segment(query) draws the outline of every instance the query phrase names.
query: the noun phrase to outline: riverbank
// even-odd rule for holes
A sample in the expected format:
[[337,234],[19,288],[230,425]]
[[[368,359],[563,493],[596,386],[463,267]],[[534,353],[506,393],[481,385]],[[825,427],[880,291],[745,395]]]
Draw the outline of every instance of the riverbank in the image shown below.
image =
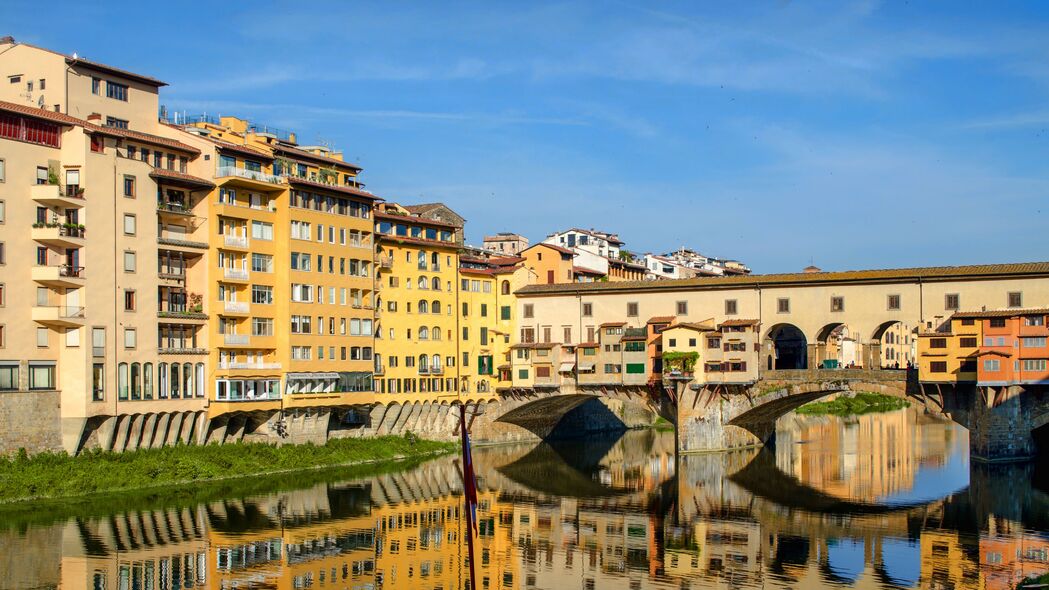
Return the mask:
[[29,457],[22,455],[0,459],[0,503],[74,497],[95,494],[177,487],[188,484],[254,476],[268,476],[299,471],[391,461],[408,458],[437,456],[451,452],[457,448],[456,444],[388,436],[369,439],[335,439],[321,446],[311,444],[276,446],[260,443],[198,446],[178,446],[121,453],[91,452],[74,457],[63,454],[44,453]]
[[828,415],[840,417],[844,417],[874,413],[893,411],[909,407],[909,402],[896,397],[872,392],[860,392],[853,396],[842,396],[830,401],[809,403],[795,410],[799,415],[820,416]]

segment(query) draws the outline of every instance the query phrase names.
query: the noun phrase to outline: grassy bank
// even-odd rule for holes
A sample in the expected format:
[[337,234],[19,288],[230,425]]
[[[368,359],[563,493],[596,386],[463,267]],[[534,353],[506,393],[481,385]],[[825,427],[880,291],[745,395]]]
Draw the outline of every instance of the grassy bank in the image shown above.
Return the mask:
[[809,403],[795,410],[798,414],[814,416],[829,415],[842,417],[892,411],[908,407],[910,403],[900,398],[872,392],[861,392],[852,397],[843,396],[831,401]]
[[261,443],[199,446],[179,446],[122,453],[90,452],[74,457],[63,454],[46,453],[28,457],[24,455],[0,459],[0,502],[77,496],[102,492],[117,492],[285,472],[290,471],[394,460],[402,457],[429,456],[450,452],[456,448],[455,444],[393,437],[370,439],[342,439],[329,441],[326,445],[290,445],[278,447]]
[[1026,578],[1017,585],[1017,588],[1021,590],[1028,587],[1041,587],[1038,585],[1049,584],[1049,573],[1038,576],[1034,576]]

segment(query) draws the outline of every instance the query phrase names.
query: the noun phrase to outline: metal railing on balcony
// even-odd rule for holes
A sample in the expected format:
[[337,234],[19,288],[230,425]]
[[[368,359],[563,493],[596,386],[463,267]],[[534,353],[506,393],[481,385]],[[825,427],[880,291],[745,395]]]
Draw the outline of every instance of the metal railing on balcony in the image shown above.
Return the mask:
[[245,269],[235,268],[223,268],[223,274],[224,278],[228,279],[241,280],[249,280],[249,271]]
[[427,366],[420,366],[418,369],[418,374],[421,375],[426,375],[430,374],[430,368]]
[[159,201],[157,204],[158,211],[168,212],[183,215],[192,215],[192,211],[182,204],[178,203]]
[[83,266],[63,265],[58,265],[59,272],[59,276],[71,278],[83,278],[85,270]]
[[57,229],[57,235],[64,237],[85,238],[86,228],[82,224],[66,223],[45,223],[37,222],[32,224],[33,229]]
[[36,305],[37,308],[57,309],[57,317],[61,319],[85,319],[85,308],[81,306],[51,305]]
[[393,256],[379,256],[378,263],[380,269],[388,270],[392,269],[393,263]]
[[250,336],[245,334],[224,334],[224,344],[229,345],[246,345],[250,343]]
[[282,363],[252,362],[244,362],[228,361],[226,362],[220,362],[218,368],[222,370],[278,370],[282,368]]
[[237,177],[274,184],[283,184],[285,179],[281,176],[240,168],[233,166],[219,166],[216,170],[216,178]]
[[246,236],[224,235],[224,245],[229,247],[246,248],[248,247],[248,239]]
[[250,308],[249,303],[245,302],[233,301],[224,301],[224,311],[228,313],[248,313]]

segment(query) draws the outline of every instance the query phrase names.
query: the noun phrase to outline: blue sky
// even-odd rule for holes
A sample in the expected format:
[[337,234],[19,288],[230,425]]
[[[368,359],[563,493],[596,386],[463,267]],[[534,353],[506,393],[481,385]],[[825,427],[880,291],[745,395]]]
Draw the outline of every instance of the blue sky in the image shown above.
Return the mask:
[[812,262],[828,270],[1049,259],[1049,6],[1040,3],[810,2],[778,0],[744,3],[537,2],[407,3],[212,3],[168,9],[146,2],[48,4],[57,17],[40,26],[39,2],[6,1],[4,34],[167,80],[161,103],[191,113],[235,114],[298,132],[302,143],[329,142],[363,165],[370,190],[401,202],[443,201],[468,218],[467,239],[477,243],[485,232],[517,231],[537,240],[556,229],[577,225],[618,232],[632,251],[661,251],[687,245],[712,255],[739,258],[758,272],[796,271]]

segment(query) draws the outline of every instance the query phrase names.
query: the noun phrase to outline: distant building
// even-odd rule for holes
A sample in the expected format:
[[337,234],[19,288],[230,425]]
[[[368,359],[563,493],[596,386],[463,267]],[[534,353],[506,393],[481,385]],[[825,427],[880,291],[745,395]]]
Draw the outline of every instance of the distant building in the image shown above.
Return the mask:
[[543,242],[571,250],[575,255],[574,265],[581,269],[576,278],[580,281],[598,280],[619,281],[645,280],[645,266],[634,259],[634,255],[622,249],[624,242],[615,234],[592,229],[588,230],[573,228],[567,230],[550,234]]
[[457,228],[454,234],[454,241],[458,244],[463,244],[464,239],[463,230],[466,220],[443,203],[438,202],[415,205],[409,205],[402,207],[410,214],[422,218],[442,223]]
[[669,257],[660,255],[646,254],[644,258],[645,276],[646,280],[679,279],[692,278],[699,274],[697,270],[689,267],[679,261]]
[[516,233],[505,232],[501,232],[491,236],[485,236],[483,239],[483,247],[487,250],[504,255],[518,255],[529,246],[529,239]]
[[525,259],[525,266],[535,274],[537,282],[541,284],[570,283],[574,281],[574,264],[575,252],[570,249],[564,248],[554,244],[544,243],[539,243],[528,248],[521,252],[521,257]]
[[549,234],[544,242],[575,250],[578,248],[592,253],[602,257],[619,259],[621,247],[624,243],[617,234],[600,231],[592,229],[588,230],[575,228]]
[[704,255],[694,250],[683,247],[673,252],[660,255],[647,254],[645,257],[646,277],[651,280],[666,279],[689,278],[697,276],[719,276],[749,274],[751,269],[739,261],[715,258]]

